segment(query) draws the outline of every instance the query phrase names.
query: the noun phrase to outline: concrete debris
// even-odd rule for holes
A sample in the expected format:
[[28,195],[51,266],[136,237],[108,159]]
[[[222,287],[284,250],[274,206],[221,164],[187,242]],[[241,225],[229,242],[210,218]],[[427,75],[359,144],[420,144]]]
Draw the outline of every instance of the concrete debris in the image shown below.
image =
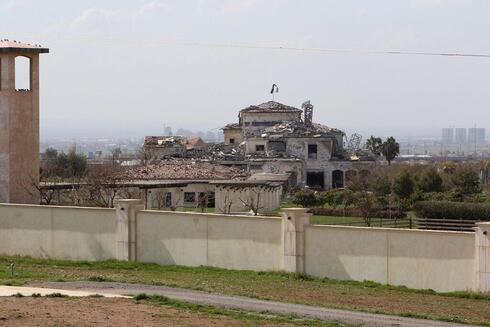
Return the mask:
[[118,177],[122,180],[219,180],[240,179],[244,179],[248,177],[248,174],[242,170],[225,166],[212,164],[207,162],[169,160],[159,162],[159,163],[146,166],[137,167],[124,172]]
[[241,112],[297,112],[301,114],[302,110],[294,107],[285,105],[274,101],[268,101],[270,102],[263,103],[259,105],[252,105],[246,108],[241,110]]
[[297,135],[312,137],[321,137],[328,136],[334,134],[343,133],[341,130],[335,129],[329,127],[321,124],[315,124],[307,125],[303,122],[290,121],[292,122],[286,122],[282,124],[275,125],[271,127],[265,129],[264,133],[266,137],[272,134],[279,134],[285,136],[299,136]]

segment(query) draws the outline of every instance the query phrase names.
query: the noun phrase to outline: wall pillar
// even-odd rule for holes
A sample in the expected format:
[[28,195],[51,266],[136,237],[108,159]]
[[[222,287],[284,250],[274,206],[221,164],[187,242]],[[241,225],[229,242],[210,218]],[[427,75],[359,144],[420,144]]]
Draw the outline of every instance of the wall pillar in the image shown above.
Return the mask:
[[116,259],[122,261],[136,261],[136,222],[137,212],[144,209],[144,204],[142,199],[129,199],[127,200],[118,200],[116,208]]
[[281,214],[283,219],[282,223],[283,243],[283,267],[284,271],[293,273],[304,274],[305,272],[305,226],[309,225],[309,220],[311,215],[307,213],[308,209],[296,208],[289,209],[282,209]]
[[490,222],[483,222],[475,224],[477,225],[475,236],[476,241],[475,264],[475,274],[476,272],[474,291],[483,293],[490,292]]

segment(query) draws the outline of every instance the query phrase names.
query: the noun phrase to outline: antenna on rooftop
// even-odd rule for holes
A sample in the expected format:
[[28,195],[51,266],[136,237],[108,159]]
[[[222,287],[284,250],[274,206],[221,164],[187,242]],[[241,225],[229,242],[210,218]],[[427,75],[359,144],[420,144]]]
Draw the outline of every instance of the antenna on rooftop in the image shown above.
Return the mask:
[[279,89],[277,85],[275,83],[274,85],[273,83],[272,88],[270,92],[272,95],[272,99],[274,102],[275,98],[275,94],[279,92]]

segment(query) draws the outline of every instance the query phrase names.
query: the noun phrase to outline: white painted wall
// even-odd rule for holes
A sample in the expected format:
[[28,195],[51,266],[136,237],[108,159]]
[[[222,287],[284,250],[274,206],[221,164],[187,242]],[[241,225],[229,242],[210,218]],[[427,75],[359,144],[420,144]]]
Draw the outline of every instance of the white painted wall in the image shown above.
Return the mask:
[[305,256],[306,260],[306,274],[343,280],[372,281],[384,284],[401,285],[418,289],[431,289],[443,292],[459,290],[469,290],[473,289],[475,250],[475,233],[447,232],[391,229],[364,228],[333,226],[308,226],[306,230]]
[[0,204],[0,255],[16,255],[31,256],[37,258],[46,258],[76,260],[107,260],[115,257],[116,241],[115,209],[36,206]]
[[282,269],[282,245],[281,218],[262,218],[243,216],[231,216],[190,213],[143,211],[138,214],[137,223],[137,261],[150,262],[166,265],[211,266],[233,269],[256,270],[261,271]]

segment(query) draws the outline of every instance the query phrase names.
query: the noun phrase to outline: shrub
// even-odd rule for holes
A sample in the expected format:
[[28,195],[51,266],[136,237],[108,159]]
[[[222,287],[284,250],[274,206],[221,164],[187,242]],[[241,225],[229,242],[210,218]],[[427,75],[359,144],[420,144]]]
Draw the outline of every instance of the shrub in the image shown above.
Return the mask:
[[488,203],[483,204],[479,203],[466,203],[443,201],[421,201],[414,204],[413,208],[417,216],[423,218],[444,219],[453,219],[476,220],[490,221],[490,204]]
[[342,206],[345,208],[355,203],[356,197],[356,193],[351,190],[345,189],[332,189],[334,190],[325,191],[317,194],[317,198],[318,200],[317,205],[323,205],[327,204],[330,206],[335,207]]
[[[349,208],[345,209],[335,208],[314,208],[308,211],[314,215],[326,216],[351,217],[362,217],[363,214],[361,210],[356,208]],[[383,218],[387,219],[391,217],[391,218],[396,219],[404,218],[406,214],[396,209],[390,211],[386,209],[381,209],[373,209],[370,213],[373,218]]]
[[306,208],[317,206],[319,201],[317,197],[316,192],[308,189],[304,189],[295,193],[293,198],[292,200],[293,204]]

